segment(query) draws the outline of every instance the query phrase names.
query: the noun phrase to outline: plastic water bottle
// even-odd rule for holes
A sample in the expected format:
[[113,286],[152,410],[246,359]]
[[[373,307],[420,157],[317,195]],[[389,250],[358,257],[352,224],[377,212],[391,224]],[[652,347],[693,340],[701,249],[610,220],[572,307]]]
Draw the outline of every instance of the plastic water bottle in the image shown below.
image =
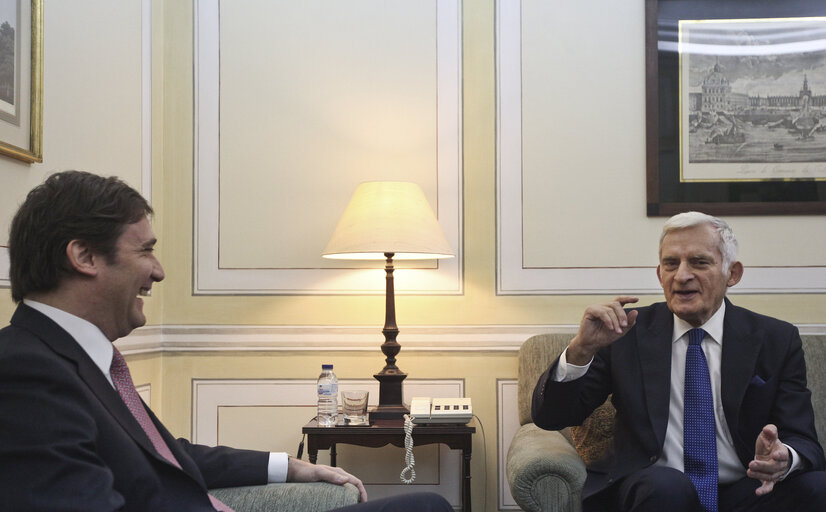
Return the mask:
[[332,427],[336,425],[338,414],[338,383],[337,378],[333,371],[333,364],[323,364],[321,373],[317,381],[317,424],[321,427]]

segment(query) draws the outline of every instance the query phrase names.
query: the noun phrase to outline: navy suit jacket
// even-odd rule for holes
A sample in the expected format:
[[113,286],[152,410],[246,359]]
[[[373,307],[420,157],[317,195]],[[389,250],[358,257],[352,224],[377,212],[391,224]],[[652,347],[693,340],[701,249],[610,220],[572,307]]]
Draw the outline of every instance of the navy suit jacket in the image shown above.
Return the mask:
[[0,485],[4,510],[21,511],[176,511],[213,511],[206,493],[208,488],[263,484],[267,481],[268,453],[192,444],[182,439],[175,440],[150,410],[150,416],[182,467],[178,469],[159,455],[116,391],[94,363],[70,335],[46,316],[22,303],[13,316],[10,325],[0,331]]
[[[589,467],[583,497],[588,497],[631,473],[655,463],[662,453],[667,426],[670,392],[673,315],[664,302],[641,308],[635,326],[621,338],[599,351],[584,377],[564,383],[553,382],[550,376],[559,362],[558,358],[540,378],[533,393],[532,416],[538,427],[553,430],[580,424],[611,394],[617,412],[614,442],[614,455]],[[766,424],[776,424],[781,441],[794,448],[812,469],[822,470],[826,464],[822,447],[818,442],[809,390],[806,385],[806,370],[801,340],[797,328],[790,324],[734,306],[726,299],[721,362],[721,394],[724,413],[738,457],[745,468],[754,456],[756,438]]]

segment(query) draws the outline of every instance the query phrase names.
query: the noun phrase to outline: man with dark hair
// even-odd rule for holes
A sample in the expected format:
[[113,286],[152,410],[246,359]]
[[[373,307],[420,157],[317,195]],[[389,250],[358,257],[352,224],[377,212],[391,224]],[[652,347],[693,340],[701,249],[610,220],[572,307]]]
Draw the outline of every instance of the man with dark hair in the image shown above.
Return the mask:
[[555,430],[582,423],[609,395],[616,410],[614,453],[590,465],[583,491],[583,511],[756,512],[826,510],[826,461],[817,437],[799,330],[790,324],[737,307],[725,298],[727,288],[738,284],[744,268],[737,258],[737,241],[726,222],[695,211],[675,215],[666,222],[660,240],[658,274],[666,302],[626,311],[623,306],[637,302],[637,297],[619,296],[613,302],[587,307],[577,333],[563,353],[540,378],[533,394],[532,417],[539,427]]
[[[319,481],[356,485],[364,502],[367,495],[360,480],[339,468],[313,464],[278,453],[194,445],[183,439],[175,439],[137,395],[123,357],[111,343],[146,323],[142,297],[150,294],[153,284],[164,279],[164,270],[153,252],[156,241],[148,217],[153,210],[139,193],[116,178],[106,178],[83,172],[69,171],[55,174],[30,192],[13,219],[9,238],[10,272],[13,299],[19,304],[9,326],[0,331],[0,492],[4,497],[4,511],[195,511],[232,510],[209,494],[206,489],[290,481],[300,482]],[[354,505],[340,510],[377,511],[450,511],[450,505],[437,494],[419,493]]]
[[66,171],[51,176],[40,186],[31,191],[13,219],[10,230],[10,279],[12,283],[12,298],[20,303],[27,294],[47,292],[56,288],[63,276],[72,273],[65,251],[67,245],[74,239],[83,240],[97,253],[108,258],[112,256],[118,239],[127,225],[136,223],[153,213],[152,208],[139,193],[116,178],[104,178],[84,172]]

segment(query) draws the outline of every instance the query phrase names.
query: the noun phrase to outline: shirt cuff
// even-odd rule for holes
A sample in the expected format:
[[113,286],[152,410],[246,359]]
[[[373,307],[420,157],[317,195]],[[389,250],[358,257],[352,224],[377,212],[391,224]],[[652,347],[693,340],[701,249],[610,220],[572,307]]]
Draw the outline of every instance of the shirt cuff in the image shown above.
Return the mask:
[[552,377],[553,381],[558,382],[568,382],[579,378],[585,375],[590,366],[593,361],[593,357],[585,366],[580,366],[567,363],[567,347],[560,356],[558,364]]
[[788,477],[791,473],[799,469],[803,469],[803,463],[802,459],[796,451],[790,446],[783,443],[784,446],[786,446],[790,453],[791,461],[790,465],[786,473],[779,478],[778,481],[781,481]]
[[268,467],[268,483],[282,483],[286,482],[288,465],[288,455],[284,452],[272,452],[269,454]]

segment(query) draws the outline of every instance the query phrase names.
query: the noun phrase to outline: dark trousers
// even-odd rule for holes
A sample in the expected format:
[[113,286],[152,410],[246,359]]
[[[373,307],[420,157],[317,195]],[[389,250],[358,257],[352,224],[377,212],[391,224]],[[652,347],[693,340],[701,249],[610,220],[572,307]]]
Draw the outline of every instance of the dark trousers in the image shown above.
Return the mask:
[[333,512],[454,512],[454,510],[446,500],[438,494],[426,492],[420,492],[373,500],[337,509]]
[[[692,482],[684,473],[670,468],[651,466],[625,478],[602,492],[583,501],[583,512],[699,512],[703,511]],[[718,503],[720,512],[826,512],[826,472],[821,471],[795,472],[781,482],[776,483],[772,492],[762,497],[755,496],[755,491],[760,485],[759,481],[746,477],[733,483],[719,486]]]

